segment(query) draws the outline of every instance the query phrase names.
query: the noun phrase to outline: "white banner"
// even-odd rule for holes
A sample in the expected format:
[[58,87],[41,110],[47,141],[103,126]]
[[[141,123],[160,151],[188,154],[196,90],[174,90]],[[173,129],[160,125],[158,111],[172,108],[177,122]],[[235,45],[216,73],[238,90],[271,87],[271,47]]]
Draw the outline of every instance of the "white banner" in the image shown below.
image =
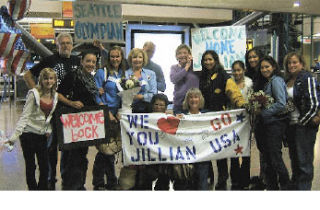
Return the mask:
[[230,157],[249,156],[250,152],[249,138],[250,132],[249,116],[243,108],[236,110],[231,110],[223,112],[210,112],[197,115],[186,115],[181,119],[162,113],[152,113],[138,114],[126,113],[121,115],[121,131],[123,151],[124,165],[156,164],[163,163],[188,163],[199,162]]
[[91,1],[73,1],[73,16],[75,23],[74,27],[75,31],[75,42],[93,42],[93,40],[98,40],[102,42],[122,43],[124,42],[122,22],[122,7],[120,3],[105,2]]
[[194,70],[199,71],[203,68],[201,66],[201,62],[202,54],[207,50],[214,50],[219,56],[220,63],[224,65],[225,69],[230,70],[234,61],[239,60],[245,61],[246,45],[246,31],[245,26],[227,26],[223,27],[217,27],[199,28],[195,28],[191,30],[192,44],[193,66]]

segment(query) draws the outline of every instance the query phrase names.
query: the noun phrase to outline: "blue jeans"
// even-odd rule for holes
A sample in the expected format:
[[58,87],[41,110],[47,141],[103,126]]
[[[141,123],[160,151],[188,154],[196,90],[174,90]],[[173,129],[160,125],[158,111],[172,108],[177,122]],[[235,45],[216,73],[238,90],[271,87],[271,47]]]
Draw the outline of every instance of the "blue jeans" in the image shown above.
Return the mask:
[[313,169],[314,152],[314,148],[318,127],[306,126],[297,125],[296,128],[295,137],[297,161],[297,169],[296,186],[297,190],[311,190],[313,177],[314,167]]
[[289,178],[288,171],[286,167],[282,158],[282,142],[284,135],[284,133],[286,126],[285,120],[278,120],[266,125],[262,122],[257,123],[255,133],[257,142],[257,146],[259,150],[262,154],[265,159],[266,165],[266,182],[268,190],[278,190],[280,185],[281,189],[286,190],[288,189],[289,182]]
[[213,170],[212,172],[209,170],[212,170],[212,167],[209,166],[212,164],[211,161],[204,161],[206,162],[202,162],[194,163],[195,171],[195,190],[209,190],[208,182],[208,178],[213,176],[209,176],[209,173],[213,173]]

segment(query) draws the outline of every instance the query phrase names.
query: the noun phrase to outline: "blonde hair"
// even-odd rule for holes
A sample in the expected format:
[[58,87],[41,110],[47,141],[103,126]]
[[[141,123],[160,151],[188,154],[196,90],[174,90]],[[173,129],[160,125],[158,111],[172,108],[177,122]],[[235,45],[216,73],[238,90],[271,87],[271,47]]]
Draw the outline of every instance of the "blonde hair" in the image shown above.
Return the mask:
[[177,56],[180,50],[182,49],[186,49],[190,55],[192,54],[191,49],[188,45],[184,44],[180,44],[177,48],[175,52],[176,56],[177,59]]
[[131,68],[132,66],[132,58],[137,56],[140,53],[142,53],[143,57],[143,66],[146,66],[148,62],[148,57],[146,53],[146,52],[143,51],[143,49],[137,48],[133,48],[130,52],[128,56],[128,63]]
[[39,77],[38,86],[37,84],[36,88],[38,91],[41,97],[44,94],[43,89],[44,89],[42,83],[42,81],[46,78],[50,76],[48,75],[54,75],[55,83],[52,87],[51,90],[51,96],[54,96],[55,93],[57,88],[57,76],[55,71],[51,68],[45,68],[41,70]]
[[200,99],[200,104],[199,108],[202,109],[204,107],[205,101],[203,96],[201,92],[198,88],[190,88],[187,92],[182,105],[183,106],[183,110],[189,110],[190,106],[189,108],[189,104],[188,102],[189,98],[191,95],[195,95],[199,97]]

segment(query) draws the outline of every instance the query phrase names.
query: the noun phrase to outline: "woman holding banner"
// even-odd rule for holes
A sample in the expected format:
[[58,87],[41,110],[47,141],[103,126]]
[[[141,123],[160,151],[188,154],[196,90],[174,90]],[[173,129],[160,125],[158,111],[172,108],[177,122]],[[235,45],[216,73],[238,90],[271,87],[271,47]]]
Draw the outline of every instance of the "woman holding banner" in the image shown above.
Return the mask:
[[198,88],[199,86],[199,79],[195,72],[193,71],[192,60],[192,56],[190,47],[184,44],[182,44],[177,47],[176,52],[176,58],[178,62],[179,63],[171,66],[170,77],[171,82],[174,84],[174,90],[173,94],[174,96],[173,101],[174,107],[173,105],[173,110],[175,114],[178,114],[182,112],[182,104],[186,93],[189,89],[193,87]]
[[[220,63],[218,55],[214,50],[208,50],[203,53],[201,61],[202,69],[199,87],[203,95],[206,102],[204,108],[210,111],[222,111],[227,109],[227,107],[230,103],[238,108],[243,107],[246,102],[245,101],[237,85],[224,69]],[[226,182],[228,178],[228,174],[227,159],[217,160],[218,172],[218,182],[214,189],[218,190],[226,190]]]
[[[87,52],[83,54],[81,61],[81,67],[74,71],[69,72],[66,76],[64,81],[59,85],[58,92],[62,94],[60,101],[67,106],[76,109],[80,109],[86,106],[92,106],[97,105],[96,100],[96,96],[98,92],[94,78],[91,73],[95,70],[96,66],[97,58],[95,54],[90,52]],[[62,190],[85,190],[85,183],[88,161],[86,156],[88,152],[88,147],[74,148],[76,149],[64,150],[62,152],[61,160],[61,164],[65,170],[61,171],[62,183]],[[69,93],[73,93],[70,96]]]
[[[249,187],[250,181],[250,156],[248,157],[242,157],[242,161],[240,165],[240,158],[231,158],[231,164],[230,173],[232,186],[231,189],[234,190],[242,190],[246,189],[246,191]],[[232,65],[232,70],[233,78],[235,81],[240,90],[242,95],[247,102],[248,100],[248,96],[250,91],[252,91],[253,83],[251,79],[249,77],[245,76],[245,66],[243,62],[239,60],[236,60]]]
[[[99,105],[104,105],[108,106],[109,110],[109,118],[112,123],[119,123],[118,109],[120,108],[121,103],[121,99],[119,95],[119,80],[125,77],[125,71],[127,67],[126,63],[122,49],[118,46],[112,46],[107,56],[105,68],[98,69],[94,77],[99,93],[96,97],[96,100]],[[93,169],[93,178],[92,183],[94,187],[94,190],[114,189],[117,184],[117,178],[115,174],[115,168],[114,163],[115,159],[114,154],[106,154],[99,150],[99,145],[98,148],[98,152],[95,158]],[[107,176],[107,185],[105,185],[104,177],[105,173]]]

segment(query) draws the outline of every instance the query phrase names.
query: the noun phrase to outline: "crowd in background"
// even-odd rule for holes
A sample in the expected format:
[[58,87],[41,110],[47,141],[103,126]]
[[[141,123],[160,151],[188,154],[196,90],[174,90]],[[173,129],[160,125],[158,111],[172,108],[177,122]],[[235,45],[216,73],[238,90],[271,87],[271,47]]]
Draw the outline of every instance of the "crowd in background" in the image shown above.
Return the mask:
[[[248,50],[245,56],[245,63],[239,60],[232,63],[232,75],[228,74],[220,62],[218,54],[212,50],[205,51],[201,58],[202,71],[193,71],[191,48],[184,44],[177,46],[175,54],[178,63],[171,66],[170,79],[174,85],[173,100],[173,114],[180,117],[186,114],[200,114],[204,112],[217,111],[239,108],[247,108],[249,93],[263,91],[274,99],[274,103],[268,107],[263,107],[250,114],[255,116],[252,129],[259,152],[260,170],[259,179],[266,190],[310,190],[313,178],[313,150],[320,120],[320,88],[316,79],[307,68],[301,55],[295,52],[288,53],[284,59],[284,74],[274,59],[255,48]],[[108,106],[110,123],[116,124],[120,121],[119,112],[121,102],[119,80],[133,76],[144,85],[134,97],[132,103],[132,113],[166,112],[169,100],[162,92],[167,88],[161,67],[151,60],[156,46],[151,42],[146,42],[142,49],[132,48],[126,60],[121,47],[114,46],[107,50],[98,41],[92,44],[100,49],[104,65],[97,69],[97,55],[92,52],[83,53],[81,60],[71,54],[73,43],[70,34],[60,34],[57,38],[58,53],[43,59],[41,62],[25,73],[24,77],[30,90],[27,101],[32,101],[34,97],[39,98],[37,103],[32,103],[33,109],[37,109],[38,116],[27,114],[31,103],[26,103],[16,134],[7,142],[12,145],[19,135],[25,160],[28,190],[54,190],[56,182],[57,150],[56,124],[51,119],[53,111],[68,107],[79,109],[85,106],[101,105]],[[154,190],[168,190],[171,181],[175,190],[209,190],[214,182],[214,176],[211,161],[188,164],[168,164],[141,166],[126,166],[121,169],[119,179],[115,174],[115,154],[107,154],[98,149],[94,162],[92,183],[95,190],[153,190],[152,183],[156,181]],[[87,157],[88,147],[81,147],[76,149],[62,150],[60,169],[63,190],[84,190],[88,163]],[[250,190],[250,157],[231,158],[229,172],[226,158],[217,160],[218,173],[215,190],[227,190],[227,181],[230,175],[233,190]],[[288,144],[291,163],[292,175],[291,178],[282,158],[282,146]],[[38,184],[35,178],[35,162],[34,155],[36,153],[40,170],[40,178]],[[182,177],[176,174],[180,170],[189,171],[192,175]],[[37,77],[41,74],[38,87],[32,77]],[[289,101],[293,104],[293,110],[286,111]],[[43,72],[47,69],[52,69],[49,75]],[[130,180],[123,180],[126,175],[130,174]],[[48,149],[44,146],[48,138]],[[39,151],[47,150],[41,156]],[[44,82],[51,80],[50,86]],[[28,138],[31,133],[37,135]],[[107,175],[107,184],[103,177]],[[50,91],[57,86],[57,91]],[[56,109],[56,99],[59,99]]]

